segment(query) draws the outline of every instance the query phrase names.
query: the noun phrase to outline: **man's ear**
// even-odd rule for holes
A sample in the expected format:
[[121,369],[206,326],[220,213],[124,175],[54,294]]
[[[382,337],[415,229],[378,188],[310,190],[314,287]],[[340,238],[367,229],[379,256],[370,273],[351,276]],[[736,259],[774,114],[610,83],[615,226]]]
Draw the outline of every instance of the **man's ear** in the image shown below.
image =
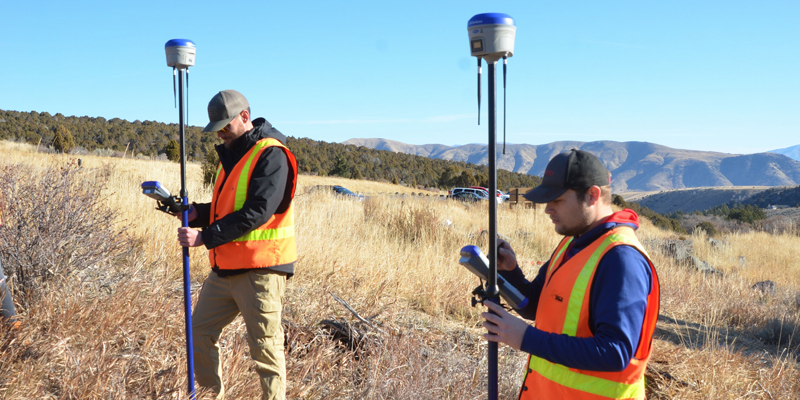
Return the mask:
[[243,110],[241,113],[242,117],[242,121],[243,123],[247,123],[250,119],[249,111],[247,110]]
[[595,185],[596,186],[592,186],[587,190],[586,194],[587,192],[586,200],[590,206],[597,204],[600,200],[601,196],[601,191],[600,187]]

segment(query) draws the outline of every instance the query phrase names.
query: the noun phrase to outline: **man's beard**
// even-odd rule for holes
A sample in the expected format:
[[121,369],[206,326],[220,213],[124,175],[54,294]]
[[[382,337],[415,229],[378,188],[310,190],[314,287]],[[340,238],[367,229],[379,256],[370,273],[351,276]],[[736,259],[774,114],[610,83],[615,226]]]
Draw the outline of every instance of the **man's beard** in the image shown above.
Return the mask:
[[591,217],[587,209],[581,209],[582,217],[580,221],[574,226],[569,227],[563,226],[560,229],[557,225],[555,228],[557,233],[564,236],[580,236],[588,231],[592,224]]

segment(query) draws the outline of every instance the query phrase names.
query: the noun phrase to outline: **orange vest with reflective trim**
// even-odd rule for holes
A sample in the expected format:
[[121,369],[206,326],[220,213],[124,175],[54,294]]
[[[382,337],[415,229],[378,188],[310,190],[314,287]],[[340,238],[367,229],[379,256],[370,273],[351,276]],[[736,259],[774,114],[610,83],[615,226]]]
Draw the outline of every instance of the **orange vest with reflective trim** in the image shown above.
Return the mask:
[[536,328],[548,332],[584,338],[593,336],[589,326],[589,307],[592,283],[596,269],[601,259],[611,248],[621,245],[632,246],[645,256],[651,269],[652,282],[639,341],[635,352],[628,366],[620,372],[603,372],[574,369],[531,355],[529,356],[528,369],[520,394],[520,399],[590,399],[594,400],[621,399],[645,399],[644,376],[646,366],[651,354],[652,339],[659,311],[659,284],[655,267],[630,227],[622,226],[608,231],[559,267],[573,238],[564,238],[551,258],[544,287],[540,295],[536,319]]
[[[291,203],[283,213],[272,215],[265,224],[234,240],[209,250],[210,264],[226,270],[239,269],[268,268],[292,263],[297,260],[296,245],[294,229],[293,204]],[[297,163],[293,154],[278,139],[266,138],[258,141],[239,161],[225,180],[225,170],[219,164],[212,200],[210,222],[214,221],[241,209],[247,197],[251,175],[261,153],[269,147],[280,147],[286,154],[292,169],[290,178],[292,182],[291,197],[293,198],[297,180]]]

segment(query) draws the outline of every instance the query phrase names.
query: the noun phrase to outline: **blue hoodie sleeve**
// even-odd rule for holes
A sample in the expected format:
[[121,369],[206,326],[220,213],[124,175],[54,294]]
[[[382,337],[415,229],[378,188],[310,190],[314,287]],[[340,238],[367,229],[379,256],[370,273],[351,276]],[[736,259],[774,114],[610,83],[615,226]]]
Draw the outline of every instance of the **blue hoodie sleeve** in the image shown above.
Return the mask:
[[534,280],[529,282],[525,277],[519,266],[511,271],[497,271],[502,277],[528,299],[528,303],[526,308],[514,310],[522,317],[529,320],[535,320],[539,298],[545,281],[549,260],[540,269]]
[[595,335],[590,338],[580,338],[545,332],[532,327],[527,329],[521,346],[521,350],[555,363],[578,369],[597,371],[620,371],[626,368],[638,345],[652,279],[650,267],[644,256],[631,246],[617,246],[610,250],[599,263],[591,289],[589,325]]

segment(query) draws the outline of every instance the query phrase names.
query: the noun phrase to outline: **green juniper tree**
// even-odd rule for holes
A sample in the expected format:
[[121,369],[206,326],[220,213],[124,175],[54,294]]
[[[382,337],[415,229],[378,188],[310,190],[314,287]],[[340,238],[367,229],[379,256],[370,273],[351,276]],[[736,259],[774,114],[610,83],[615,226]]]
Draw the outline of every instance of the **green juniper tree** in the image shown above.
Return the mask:
[[73,137],[70,131],[63,125],[58,125],[54,131],[54,137],[52,145],[55,150],[61,153],[69,153],[75,146],[75,142]]
[[175,162],[180,161],[180,147],[179,143],[175,140],[171,139],[168,143],[165,148],[165,152],[168,159]]

